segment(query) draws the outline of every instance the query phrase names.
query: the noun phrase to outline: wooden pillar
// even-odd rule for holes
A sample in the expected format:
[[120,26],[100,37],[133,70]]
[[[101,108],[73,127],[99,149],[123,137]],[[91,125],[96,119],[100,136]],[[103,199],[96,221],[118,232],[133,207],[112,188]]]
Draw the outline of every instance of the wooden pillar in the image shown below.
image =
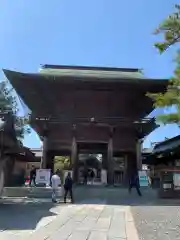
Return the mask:
[[75,131],[75,126],[73,126],[72,142],[71,149],[71,163],[73,170],[73,178],[74,182],[77,182],[78,180],[78,163],[77,148],[76,136]]
[[128,183],[128,156],[127,153],[124,157],[124,172],[123,181],[125,185]]
[[114,185],[114,169],[113,154],[113,129],[111,129],[110,132],[108,144],[108,152],[107,156],[108,160],[108,174],[107,172],[108,180],[108,184],[112,185],[113,183]]
[[137,170],[142,170],[142,140],[140,139],[138,139],[136,145],[136,158]]
[[51,169],[52,174],[54,171],[54,154],[53,154],[50,152],[48,152],[46,157],[47,157],[46,161],[46,165],[47,169]]
[[48,137],[46,136],[43,137],[42,153],[40,168],[41,168],[45,169],[47,166],[47,157],[48,143]]

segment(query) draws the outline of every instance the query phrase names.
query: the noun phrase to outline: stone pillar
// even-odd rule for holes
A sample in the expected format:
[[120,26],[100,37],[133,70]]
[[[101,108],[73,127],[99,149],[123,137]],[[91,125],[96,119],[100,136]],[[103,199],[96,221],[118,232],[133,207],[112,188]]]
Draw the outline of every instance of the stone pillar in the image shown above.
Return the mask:
[[77,150],[77,145],[75,132],[75,128],[73,128],[72,142],[71,149],[71,163],[73,170],[73,178],[74,182],[77,182],[78,180],[78,158],[77,153],[78,155]]
[[107,152],[105,152],[104,154],[103,152],[102,159],[102,169],[107,170],[108,166],[107,165]]
[[112,184],[110,185],[114,184],[114,169],[113,154],[113,129],[111,129],[108,143],[108,151],[107,155],[108,163],[108,174],[107,172],[108,180],[108,184]]
[[136,145],[136,156],[137,170],[142,170],[142,140],[140,139],[138,139]]
[[48,137],[46,136],[43,137],[42,153],[40,168],[44,168],[44,170],[47,166],[47,156],[48,142]]

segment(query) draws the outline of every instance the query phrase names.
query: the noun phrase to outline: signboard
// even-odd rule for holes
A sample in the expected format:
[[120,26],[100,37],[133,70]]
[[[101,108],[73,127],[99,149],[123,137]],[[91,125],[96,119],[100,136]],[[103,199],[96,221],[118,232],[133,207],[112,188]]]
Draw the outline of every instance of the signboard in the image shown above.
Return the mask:
[[103,184],[107,184],[107,171],[103,169],[102,171],[101,169],[101,183]]
[[174,189],[180,189],[180,173],[174,173],[173,176]]
[[43,184],[50,185],[51,170],[49,169],[37,169],[36,172],[36,184]]
[[172,185],[169,183],[164,183],[163,185],[163,189],[171,189]]
[[149,186],[149,183],[148,178],[147,171],[138,171],[139,178],[139,182],[141,187],[145,187]]

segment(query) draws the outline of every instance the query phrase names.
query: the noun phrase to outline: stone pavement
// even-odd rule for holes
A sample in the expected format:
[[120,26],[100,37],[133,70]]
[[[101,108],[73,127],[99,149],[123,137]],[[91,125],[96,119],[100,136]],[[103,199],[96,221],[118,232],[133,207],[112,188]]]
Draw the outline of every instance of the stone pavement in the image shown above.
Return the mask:
[[[49,209],[49,214],[46,213],[47,209],[44,206],[50,207],[50,203],[46,202],[40,204],[36,203],[31,204],[28,206],[29,203],[23,204],[8,205],[14,212],[13,206],[17,208],[17,214],[15,222],[4,223],[4,229],[2,228],[3,220],[0,223],[1,230],[0,235],[0,239],[8,239],[15,240],[20,239],[39,240],[43,239],[54,240],[58,239],[63,240],[124,240],[138,240],[137,233],[134,226],[133,219],[128,207],[115,205],[105,205],[105,202],[97,198],[95,201],[99,204],[87,204],[83,202],[77,205],[67,205],[61,204],[53,206]],[[23,205],[31,211],[37,211],[33,214],[23,209]],[[0,213],[2,212],[0,208]]]
[[179,205],[179,200],[163,200],[157,199],[156,192],[149,189],[142,189],[143,195],[141,199],[134,190],[130,196],[127,189],[114,188],[92,187],[77,187],[74,192],[75,204],[71,205],[61,203],[56,205],[52,204],[50,199],[6,198],[1,200],[0,205],[0,240],[39,240],[43,239],[50,240],[56,239],[63,240],[105,240],[138,240],[138,235],[140,240],[163,240],[168,239],[175,240],[180,239],[180,227],[179,222],[180,216]]

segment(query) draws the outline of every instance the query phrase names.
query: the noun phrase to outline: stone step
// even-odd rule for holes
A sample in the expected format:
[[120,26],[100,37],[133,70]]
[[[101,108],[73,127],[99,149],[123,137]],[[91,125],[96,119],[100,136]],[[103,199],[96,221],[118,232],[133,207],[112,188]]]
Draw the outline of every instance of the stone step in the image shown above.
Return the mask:
[[37,198],[51,198],[52,193],[52,189],[47,187],[15,187],[5,187],[3,191],[3,197],[20,197]]
[[[82,198],[80,199],[92,198],[99,199],[97,198],[102,198],[106,199],[108,195],[111,195],[113,199],[126,199],[127,195],[129,195],[128,192],[127,188],[108,187],[98,186],[75,186],[74,189],[74,194],[76,198],[77,199]],[[5,187],[3,191],[3,193],[2,197],[19,197],[38,198],[51,198],[52,193],[52,189],[49,187]],[[142,188],[141,190],[144,196],[144,197],[148,198],[150,196],[156,196],[157,192],[151,189],[147,188]],[[135,195],[136,197],[136,193],[134,189],[133,192],[134,192],[133,196]]]

